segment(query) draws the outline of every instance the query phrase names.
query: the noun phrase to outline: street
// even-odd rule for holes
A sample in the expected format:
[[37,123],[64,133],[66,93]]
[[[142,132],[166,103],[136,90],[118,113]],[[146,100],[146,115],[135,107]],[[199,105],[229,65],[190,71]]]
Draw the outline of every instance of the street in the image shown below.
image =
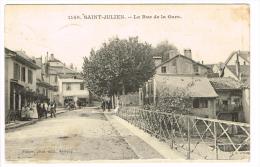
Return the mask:
[[[102,110],[92,109],[85,109],[69,111],[59,115],[55,118],[50,118],[40,121],[35,124],[23,127],[7,132],[5,140],[6,142],[6,160],[14,162],[30,162],[73,161],[105,160],[120,160],[143,159],[145,158],[150,159],[162,159],[162,156],[139,138],[135,136],[132,143],[137,143],[136,148],[141,147],[141,150],[146,150],[145,156],[139,157],[125,139],[125,136],[121,136],[117,130],[113,127],[111,123],[101,111]],[[143,142],[145,144],[139,144]]]

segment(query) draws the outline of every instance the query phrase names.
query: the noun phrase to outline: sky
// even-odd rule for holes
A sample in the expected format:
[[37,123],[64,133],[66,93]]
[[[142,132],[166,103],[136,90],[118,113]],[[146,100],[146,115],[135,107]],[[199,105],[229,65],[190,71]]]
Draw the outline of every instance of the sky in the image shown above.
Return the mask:
[[[141,42],[147,42],[155,46],[162,41],[167,40],[178,48],[181,54],[184,48],[190,48],[192,51],[192,56],[195,61],[202,61],[206,64],[224,62],[233,50],[244,50],[249,51],[250,47],[249,43],[250,17],[249,7],[246,5],[105,5],[5,5],[5,36],[4,43],[5,47],[14,50],[24,50],[28,56],[35,57],[45,56],[47,52],[51,53],[67,65],[73,63],[79,71],[82,69],[83,57],[88,57],[90,52],[91,48],[99,49],[103,42],[107,42],[109,38],[115,37],[126,38],[134,36],[138,36]],[[124,15],[125,19],[84,19],[83,15]],[[153,17],[150,19],[133,19],[134,15],[139,16],[145,15]],[[164,19],[160,18],[155,19],[153,15],[162,16],[167,16]],[[68,19],[73,16],[78,16],[82,19]],[[178,16],[175,18],[168,18],[169,14],[171,16]]]

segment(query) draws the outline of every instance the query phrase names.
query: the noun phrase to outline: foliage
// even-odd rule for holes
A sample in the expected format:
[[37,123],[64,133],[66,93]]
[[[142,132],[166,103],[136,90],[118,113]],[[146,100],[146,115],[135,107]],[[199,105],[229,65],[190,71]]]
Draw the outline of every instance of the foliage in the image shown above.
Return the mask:
[[151,77],[154,73],[154,63],[152,59],[151,54],[152,49],[150,44],[146,43],[142,43],[138,41],[138,37],[131,37],[127,40],[128,39],[120,39],[116,37],[111,39],[107,42],[103,44],[101,48],[97,50],[91,50],[89,58],[85,57],[83,65],[83,76],[86,82],[86,84],[89,90],[98,95],[106,95],[111,96],[119,92],[133,92],[137,91],[140,85]]
[[187,90],[189,88],[177,88],[173,91],[169,91],[169,89],[165,88],[161,91],[158,97],[158,103],[156,107],[155,106],[155,110],[159,110],[161,112],[175,113],[184,114],[189,114],[191,110],[192,106],[192,100]]
[[167,40],[165,41],[163,41],[158,44],[155,48],[153,48],[152,52],[152,56],[158,57],[162,57],[162,62],[167,61],[165,60],[169,59],[169,54],[168,56],[167,51],[174,50],[174,51],[177,55],[179,52],[178,50],[174,45],[170,44],[169,43]]

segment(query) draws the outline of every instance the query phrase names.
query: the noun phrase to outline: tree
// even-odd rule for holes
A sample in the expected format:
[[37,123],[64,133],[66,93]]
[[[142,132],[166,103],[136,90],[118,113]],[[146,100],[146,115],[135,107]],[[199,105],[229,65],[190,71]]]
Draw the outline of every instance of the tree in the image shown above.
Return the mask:
[[174,45],[170,44],[169,43],[166,39],[166,41],[163,41],[158,44],[154,49],[153,47],[152,56],[158,57],[162,57],[162,62],[167,61],[165,60],[169,59],[169,54],[168,56],[167,51],[174,50],[176,53],[177,55],[179,52],[178,50]]
[[124,94],[124,93],[133,92],[137,91],[140,86],[154,74],[154,63],[151,54],[152,49],[150,44],[146,43],[142,43],[138,41],[138,37],[131,37],[128,39],[120,39],[116,37],[111,39],[107,42],[103,44],[101,48],[95,51],[94,49],[91,50],[89,58],[84,57],[83,70],[83,76],[86,82],[88,89],[99,96],[103,95],[112,96],[119,93]]

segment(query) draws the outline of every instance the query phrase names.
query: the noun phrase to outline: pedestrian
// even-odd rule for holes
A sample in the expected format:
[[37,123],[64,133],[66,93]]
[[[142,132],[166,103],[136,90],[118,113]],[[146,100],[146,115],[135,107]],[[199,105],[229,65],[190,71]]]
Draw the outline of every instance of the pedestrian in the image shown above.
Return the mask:
[[101,103],[101,107],[104,113],[105,110],[105,101],[103,99]]
[[46,119],[47,119],[48,107],[48,106],[47,102],[44,102],[43,105],[43,113]]
[[32,113],[31,118],[36,119],[34,118],[38,118],[38,114],[37,109],[36,102],[33,102],[32,105]]
[[55,112],[56,108],[55,110],[56,106],[55,108],[55,102],[53,102],[50,104],[50,108],[51,118],[54,116],[56,119],[56,110]]
[[36,107],[38,118],[39,120],[41,117],[41,103],[39,101],[36,103]]

